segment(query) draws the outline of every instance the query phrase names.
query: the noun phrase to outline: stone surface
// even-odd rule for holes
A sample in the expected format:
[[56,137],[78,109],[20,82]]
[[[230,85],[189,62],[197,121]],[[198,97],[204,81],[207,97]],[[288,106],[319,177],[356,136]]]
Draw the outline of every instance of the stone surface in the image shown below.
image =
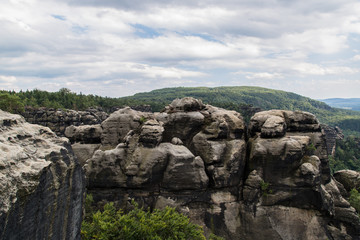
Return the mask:
[[69,140],[73,143],[77,142],[85,144],[96,144],[101,143],[102,128],[101,128],[100,124],[95,124],[97,125],[88,125],[76,126],[72,125],[66,128],[64,133],[65,137],[69,138]]
[[106,120],[101,123],[102,130],[101,141],[102,145],[109,147],[116,147],[119,143],[123,142],[124,138],[128,133],[131,129],[136,129],[144,122],[149,118],[150,113],[143,112],[139,112],[132,109],[128,107],[119,110],[111,114]]
[[66,127],[73,125],[75,126],[86,125],[90,125],[99,124],[106,119],[109,115],[105,112],[100,109],[90,108],[85,111],[79,111],[58,109],[44,108],[26,108],[24,113],[22,113],[23,117],[30,123],[37,124],[48,127],[58,135],[63,137]]
[[27,123],[22,116],[7,113],[0,110],[0,227],[0,239],[80,239],[80,229],[82,218],[82,204],[84,189],[84,182],[82,170],[73,154],[70,144],[67,139],[58,137],[48,128]]
[[168,107],[168,112],[181,111],[189,112],[190,111],[197,111],[201,110],[206,107],[205,106],[202,102],[201,100],[195,99],[191,97],[184,97],[186,98],[177,99],[173,100],[173,101]]
[[355,189],[359,189],[360,187],[360,173],[352,170],[341,170],[335,173],[334,174],[334,178],[343,185],[348,192],[355,188]]
[[327,125],[323,124],[321,124],[321,126],[322,130],[325,135],[328,152],[328,155],[330,155],[334,156],[336,147],[336,140],[341,140],[345,137],[344,136],[340,128],[336,127],[331,127]]
[[[359,235],[359,218],[354,210],[342,196],[335,181],[331,178],[328,164],[326,140],[315,117],[311,114],[306,113],[276,110],[272,111],[259,112],[251,119],[249,130],[251,137],[248,143],[249,155],[248,170],[249,174],[245,182],[243,193],[244,205],[240,211],[242,226],[243,239],[336,239],[340,236],[344,239],[352,239],[352,235],[356,240]],[[260,228],[264,231],[255,231]]]

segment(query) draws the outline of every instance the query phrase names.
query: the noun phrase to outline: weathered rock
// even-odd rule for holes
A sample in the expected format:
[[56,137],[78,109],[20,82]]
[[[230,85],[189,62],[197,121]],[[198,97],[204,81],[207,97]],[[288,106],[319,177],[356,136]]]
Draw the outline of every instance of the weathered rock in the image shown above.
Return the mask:
[[360,173],[352,170],[341,170],[335,173],[334,174],[334,178],[343,185],[348,192],[355,188],[355,189],[359,189],[360,187]]
[[202,102],[201,100],[195,99],[191,97],[184,97],[186,98],[176,99],[168,106],[167,111],[167,112],[182,111],[188,112],[191,111],[199,111],[206,107],[205,106]]
[[146,121],[141,128],[141,132],[139,138],[139,142],[140,142],[146,147],[156,147],[162,140],[162,135],[164,131],[162,124],[157,121],[153,119]]
[[344,138],[344,136],[340,128],[338,127],[331,127],[327,125],[323,124],[321,124],[321,128],[323,132],[325,135],[328,153],[328,155],[332,155],[332,157],[335,153],[336,145],[336,140],[340,140]]
[[87,144],[76,143],[72,144],[72,147],[74,154],[78,160],[81,166],[82,166],[85,164],[86,160],[90,159],[94,155],[95,151],[99,149],[101,145],[99,144]]
[[200,131],[204,123],[204,116],[199,112],[176,112],[171,114],[163,113],[155,114],[156,119],[160,122],[164,123],[164,127],[163,140],[165,142],[170,142],[173,137],[176,137],[186,144],[190,141],[195,134]]
[[138,128],[142,123],[146,121],[150,114],[151,113],[139,112],[132,109],[128,107],[127,108],[121,109],[113,113],[104,121],[101,124],[102,129],[103,129],[101,137],[101,142],[103,146],[116,147],[119,143],[123,142],[124,138],[130,130]]
[[102,129],[99,123],[96,125],[89,125],[75,126],[73,125],[66,128],[64,133],[65,137],[69,138],[69,139],[72,143],[77,142],[85,144],[96,144],[101,143],[101,139]]
[[100,109],[90,108],[85,111],[80,111],[68,110],[45,108],[32,108],[30,107],[25,109],[25,112],[22,114],[26,120],[30,123],[37,124],[48,127],[58,135],[63,137],[66,127],[73,125],[75,126],[86,125],[90,125],[99,124],[107,118],[108,118],[108,114]]
[[7,113],[0,110],[0,187],[0,239],[80,239],[80,229],[82,218],[82,202],[84,190],[84,183],[82,170],[74,155],[67,139],[58,137],[48,128],[37,125],[26,123],[23,117]]
[[205,172],[204,162],[199,156],[195,157],[186,147],[182,146],[172,146],[169,150],[169,161],[167,167],[164,173],[163,187],[172,190],[186,190],[193,189],[197,190],[202,189],[207,189],[209,180]]
[[[245,182],[243,190],[244,205],[241,211],[242,231],[248,233],[242,238],[247,239],[314,239],[329,238],[329,236],[340,236],[351,239],[350,234],[358,235],[359,219],[355,211],[342,196],[335,182],[331,180],[328,163],[325,137],[320,130],[318,122],[312,114],[306,113],[275,110],[274,111],[258,112],[250,121],[250,131],[251,137],[248,143],[249,155],[248,170],[249,174]],[[342,231],[342,224],[347,226],[348,232]],[[334,228],[329,229],[329,222],[335,223]],[[253,229],[264,229],[264,231],[257,231]]]

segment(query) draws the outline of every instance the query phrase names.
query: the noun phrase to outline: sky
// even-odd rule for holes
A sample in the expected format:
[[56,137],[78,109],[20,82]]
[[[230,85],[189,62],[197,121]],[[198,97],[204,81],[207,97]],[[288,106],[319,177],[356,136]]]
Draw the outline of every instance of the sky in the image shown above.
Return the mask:
[[120,97],[167,87],[222,86],[257,86],[288,91],[316,99],[340,97],[345,98],[360,97],[360,2],[355,0],[161,0],[0,0],[0,89],[16,91],[38,89],[57,92],[60,88],[67,88],[74,92],[113,97]]

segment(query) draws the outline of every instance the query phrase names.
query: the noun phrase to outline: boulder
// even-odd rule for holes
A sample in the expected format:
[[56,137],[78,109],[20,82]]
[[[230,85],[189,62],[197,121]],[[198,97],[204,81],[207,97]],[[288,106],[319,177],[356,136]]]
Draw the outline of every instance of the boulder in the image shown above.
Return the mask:
[[84,182],[82,170],[72,151],[69,141],[64,138],[57,137],[49,128],[37,125],[26,123],[23,117],[7,113],[0,110],[0,204],[0,233],[1,239],[80,239],[80,229],[82,218],[82,205],[84,189]]
[[73,143],[77,142],[85,144],[97,144],[101,143],[101,139],[102,129],[99,123],[98,125],[88,125],[76,126],[72,125],[66,128],[64,133],[65,137],[69,138],[69,140]]
[[356,171],[350,170],[341,170],[335,173],[334,174],[334,178],[345,187],[345,189],[349,192],[353,189],[360,189],[360,173]]
[[116,147],[119,143],[123,142],[124,138],[130,130],[136,129],[149,118],[150,113],[141,112],[133,110],[129,107],[118,110],[111,114],[106,120],[101,123],[101,127],[103,130],[101,136],[101,142],[103,146]]
[[173,100],[171,104],[166,108],[167,112],[171,112],[182,111],[186,112],[195,111],[199,111],[206,107],[205,106],[202,102],[203,101],[190,97],[184,97],[186,98],[177,99]]

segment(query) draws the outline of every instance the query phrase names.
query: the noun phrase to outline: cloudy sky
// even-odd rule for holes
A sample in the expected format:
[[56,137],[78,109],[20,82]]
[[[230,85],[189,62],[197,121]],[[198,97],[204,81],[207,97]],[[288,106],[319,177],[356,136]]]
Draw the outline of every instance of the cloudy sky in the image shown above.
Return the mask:
[[317,99],[335,97],[360,97],[360,1],[354,0],[160,0],[0,0],[0,89],[13,90],[39,89],[53,91],[65,87],[79,93],[118,97],[165,87],[186,86],[259,86],[289,91]]

